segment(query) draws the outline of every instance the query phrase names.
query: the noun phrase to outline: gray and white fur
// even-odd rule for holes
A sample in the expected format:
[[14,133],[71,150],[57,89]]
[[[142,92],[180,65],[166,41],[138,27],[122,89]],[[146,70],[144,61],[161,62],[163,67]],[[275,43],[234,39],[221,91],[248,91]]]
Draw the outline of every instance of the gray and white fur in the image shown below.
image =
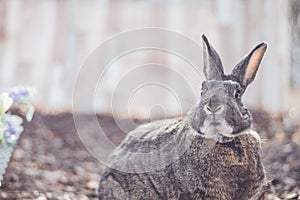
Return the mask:
[[266,43],[259,44],[235,66],[229,75],[224,74],[222,62],[217,52],[210,44],[206,36],[202,35],[203,47],[204,73],[207,80],[202,83],[200,100],[190,111],[186,117],[157,121],[140,126],[128,134],[124,141],[118,146],[110,158],[109,165],[105,170],[99,183],[99,199],[206,199],[222,199],[226,200],[237,199],[242,200],[255,199],[265,182],[265,174],[260,155],[261,145],[260,137],[251,127],[252,122],[250,113],[242,102],[242,97],[248,85],[253,81],[267,47]]

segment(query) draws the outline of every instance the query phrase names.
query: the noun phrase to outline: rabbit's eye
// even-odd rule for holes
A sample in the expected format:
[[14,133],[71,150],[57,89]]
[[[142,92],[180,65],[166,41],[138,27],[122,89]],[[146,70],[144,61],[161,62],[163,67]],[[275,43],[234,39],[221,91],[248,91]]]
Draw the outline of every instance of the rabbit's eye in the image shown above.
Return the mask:
[[238,88],[236,91],[235,89],[234,96],[237,100],[238,99],[241,97],[241,92]]
[[200,95],[203,96],[204,92],[202,89]]
[[204,92],[207,92],[207,89],[201,89],[200,95],[202,96],[206,93]]

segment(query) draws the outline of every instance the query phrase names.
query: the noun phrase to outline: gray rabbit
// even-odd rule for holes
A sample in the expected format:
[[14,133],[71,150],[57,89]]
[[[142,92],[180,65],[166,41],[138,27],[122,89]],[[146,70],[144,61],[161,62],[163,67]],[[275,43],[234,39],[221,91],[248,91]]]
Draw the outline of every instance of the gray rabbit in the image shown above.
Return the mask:
[[228,75],[224,74],[222,63],[218,53],[210,44],[206,36],[202,34],[203,46],[204,72],[207,80],[202,83],[200,100],[190,111],[187,116],[173,119],[162,120],[142,125],[129,133],[125,139],[115,150],[109,160],[109,165],[105,170],[100,181],[99,190],[99,199],[202,199],[222,199],[226,200],[235,199],[242,200],[255,199],[265,182],[265,173],[260,154],[261,148],[260,136],[250,127],[252,122],[250,113],[240,100],[248,85],[253,81],[267,47],[266,42],[258,45],[234,67],[232,73]]

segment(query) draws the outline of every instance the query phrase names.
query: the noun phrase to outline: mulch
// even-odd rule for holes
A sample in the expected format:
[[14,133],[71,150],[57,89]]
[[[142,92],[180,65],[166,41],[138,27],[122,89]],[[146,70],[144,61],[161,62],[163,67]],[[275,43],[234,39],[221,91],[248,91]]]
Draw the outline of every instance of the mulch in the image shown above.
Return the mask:
[[[37,111],[31,123],[24,123],[25,130],[17,144],[3,180],[0,192],[0,199],[65,199],[97,199],[97,189],[100,175],[103,170],[104,166],[88,152],[82,143],[77,133],[74,123],[72,113],[67,112],[51,114],[47,114]],[[264,194],[264,199],[300,199],[300,121],[297,115],[289,113],[274,116],[262,111],[252,110],[255,127],[263,139],[263,160],[268,177],[272,189]],[[110,133],[109,137],[114,143],[118,144],[125,136],[116,126],[114,119],[108,116],[97,116],[100,121],[105,122],[105,129]],[[80,116],[87,119],[92,116],[86,115]],[[89,127],[91,131],[94,127]],[[128,127],[131,129],[135,127]]]

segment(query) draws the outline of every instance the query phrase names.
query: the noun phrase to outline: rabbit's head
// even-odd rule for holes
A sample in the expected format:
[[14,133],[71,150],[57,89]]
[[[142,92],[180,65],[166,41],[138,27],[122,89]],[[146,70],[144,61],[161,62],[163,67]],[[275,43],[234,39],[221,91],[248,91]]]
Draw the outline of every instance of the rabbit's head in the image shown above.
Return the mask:
[[202,84],[201,93],[201,97],[199,101],[188,114],[190,126],[204,137],[213,139],[219,142],[226,142],[232,140],[234,137],[243,133],[243,131],[251,127],[251,117],[249,112],[242,102],[242,97],[247,87],[254,79],[258,68],[261,62],[263,56],[267,48],[267,44],[263,43],[259,44],[234,67],[231,74],[226,75],[224,72],[221,60],[217,52],[209,43],[208,39],[202,34],[203,46],[204,72],[206,79]]

